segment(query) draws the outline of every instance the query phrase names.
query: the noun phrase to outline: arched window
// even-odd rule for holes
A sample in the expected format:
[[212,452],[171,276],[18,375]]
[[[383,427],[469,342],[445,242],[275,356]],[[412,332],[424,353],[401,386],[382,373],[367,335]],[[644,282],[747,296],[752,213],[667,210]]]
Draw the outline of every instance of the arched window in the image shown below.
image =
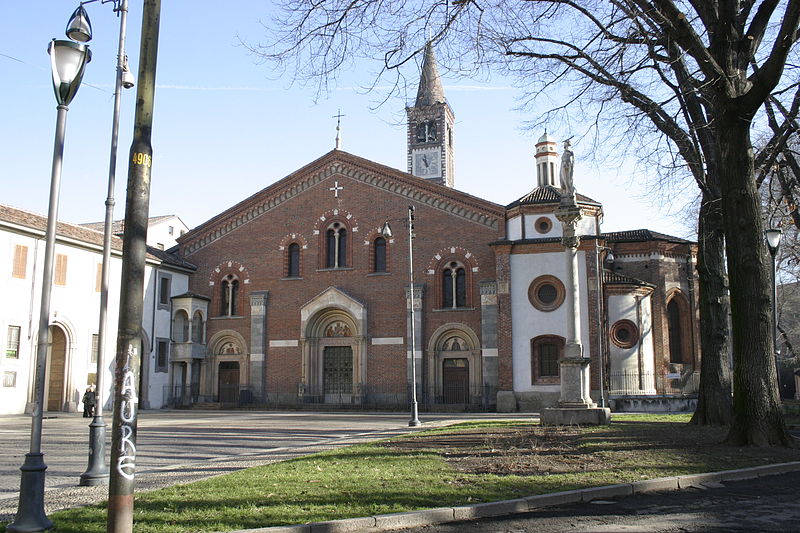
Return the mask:
[[220,311],[220,315],[225,316],[235,316],[237,313],[237,306],[239,287],[239,280],[234,276],[229,274],[222,279],[220,290],[220,300],[221,304]]
[[287,253],[288,259],[287,273],[287,277],[300,277],[300,247],[298,243],[293,243],[289,245]]
[[426,121],[418,124],[416,128],[416,142],[434,142],[437,140],[436,129],[436,125],[435,121]]
[[344,225],[339,222],[335,222],[328,227],[326,234],[326,268],[341,268],[347,266],[347,230]]
[[382,236],[375,239],[373,246],[373,258],[374,272],[387,272],[386,249],[386,241]]
[[202,315],[200,311],[195,311],[192,321],[192,342],[200,344],[203,343],[204,333],[204,328],[203,319]]
[[531,341],[531,375],[533,383],[540,382],[557,382],[559,375],[559,360],[562,356],[565,343],[563,338],[551,335],[547,335],[534,338]]
[[668,324],[669,336],[669,345],[670,363],[683,363],[684,359],[682,347],[683,338],[681,314],[681,310],[676,298],[672,298],[667,305]]
[[466,307],[466,298],[467,294],[466,285],[466,272],[463,266],[455,262],[450,262],[442,272],[442,308],[451,308]]
[[188,342],[189,338],[189,321],[187,313],[183,310],[178,310],[175,314],[173,321],[173,342]]

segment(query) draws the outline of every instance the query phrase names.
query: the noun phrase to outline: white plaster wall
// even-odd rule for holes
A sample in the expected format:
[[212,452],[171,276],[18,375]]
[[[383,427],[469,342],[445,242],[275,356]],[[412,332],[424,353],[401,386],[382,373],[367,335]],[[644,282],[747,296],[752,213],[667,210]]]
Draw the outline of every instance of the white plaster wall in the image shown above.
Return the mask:
[[[562,237],[562,225],[553,214],[536,214],[534,215],[524,215],[525,227],[525,233],[528,238],[537,238]],[[535,222],[543,217],[549,219],[552,226],[549,232],[543,234],[538,231],[535,226]]]
[[588,217],[584,216],[578,223],[577,233],[580,235],[595,235],[597,231],[596,217]]
[[[176,239],[181,235],[180,231],[188,232],[188,227],[176,215],[156,223],[148,224],[147,240],[147,244],[154,247],[160,247],[162,244],[164,249],[168,249],[177,244]],[[173,234],[168,233],[170,225],[173,229]]]
[[512,218],[507,221],[507,228],[506,232],[508,240],[518,240],[522,238],[522,232],[521,225],[523,216],[518,216],[513,218]]
[[[0,387],[0,414],[23,413],[33,391],[36,346],[37,342],[45,244],[43,238],[0,229],[0,290],[3,296],[0,306],[0,342],[4,343],[0,357],[0,375],[7,371],[17,372],[16,387]],[[81,409],[80,398],[85,390],[89,373],[96,373],[96,363],[91,362],[92,335],[98,333],[100,292],[95,290],[97,267],[102,261],[101,250],[58,241],[54,253],[67,256],[66,286],[52,285],[49,323],[59,325],[65,332],[67,340],[66,400],[72,409]],[[121,261],[118,256],[112,256],[108,314],[109,331],[105,352],[112,357],[115,351]],[[14,247],[17,243],[28,247],[26,279],[11,278]],[[20,346],[18,359],[5,358],[8,325],[20,326]],[[105,383],[110,387],[112,378],[107,366]]]
[[[565,253],[542,253],[538,254],[511,254],[511,269],[512,355],[514,386],[514,392],[543,391],[553,391],[553,385],[531,385],[531,365],[530,340],[540,335],[551,334],[566,337],[566,302],[555,311],[543,312],[534,308],[528,299],[528,287],[536,277],[546,274],[553,275],[564,281],[566,270]],[[588,299],[585,260],[585,252],[579,251],[577,255],[580,297],[579,301],[581,322],[580,338],[584,349],[584,354],[588,356],[589,338],[589,320]]]
[[[0,387],[0,414],[19,414],[24,412],[33,390],[35,363],[44,257],[44,237],[38,238],[29,233],[20,233],[0,228],[0,310],[0,379],[6,371],[16,372],[16,387]],[[51,324],[56,324],[65,329],[67,338],[68,389],[67,400],[73,402],[73,407],[79,410],[83,407],[79,402],[87,383],[88,375],[96,372],[97,366],[91,359],[92,336],[99,331],[100,292],[95,290],[98,265],[102,264],[102,252],[99,246],[84,246],[58,241],[54,253],[67,255],[67,278],[65,286],[53,285],[51,295]],[[168,382],[168,373],[155,373],[155,337],[170,338],[171,319],[169,310],[156,310],[154,322],[154,303],[157,287],[157,267],[149,262],[145,270],[145,288],[143,312],[143,327],[149,341],[151,352],[142,356],[152,358],[149,365],[148,390],[151,408],[160,408],[163,404],[163,391]],[[114,251],[111,262],[103,386],[103,402],[108,410],[114,383],[113,370],[115,366],[121,270],[121,256]],[[28,247],[27,270],[25,279],[12,278],[14,247],[17,243]],[[9,325],[20,326],[19,359],[5,357],[8,329]],[[158,267],[172,274],[171,295],[185,293],[188,289],[188,274]]]
[[[29,386],[32,358],[36,341],[32,336],[38,316],[40,282],[34,278],[34,255],[35,239],[7,231],[0,231],[0,293],[3,297],[0,301],[0,341],[2,345],[0,352],[0,378],[7,372],[16,372],[16,387],[0,387],[0,414],[23,413],[30,390]],[[12,273],[14,249],[17,244],[28,247],[27,271],[25,279],[12,278]],[[6,358],[8,326],[20,326],[20,344],[17,358]]]
[[[641,338],[643,357],[643,372],[654,375],[656,370],[655,359],[655,352],[652,329],[652,298],[648,295],[642,299],[641,306],[641,316],[642,320],[641,331]],[[655,393],[655,383],[653,382],[651,385]]]
[[[156,304],[158,292],[158,283],[159,273],[171,274],[170,297],[188,292],[189,277],[186,273],[162,267],[148,266],[145,273],[145,287],[143,321],[143,325],[149,340],[149,353],[143,355],[148,357],[148,365],[147,396],[150,408],[157,409],[166,406],[165,388],[169,385],[169,363],[165,372],[156,372],[157,338],[171,339],[172,309],[159,309]],[[190,321],[193,314],[187,310]]]
[[652,327],[652,300],[650,296],[640,297],[640,316],[637,320],[637,299],[634,293],[626,294],[613,294],[609,296],[607,304],[608,324],[607,332],[617,321],[625,319],[629,320],[638,326],[640,331],[640,342],[630,348],[624,349],[607,339],[610,363],[610,373],[614,374],[626,372],[633,375],[639,372],[639,350],[641,350],[642,360],[642,373],[652,376],[641,391],[644,394],[655,394],[655,381],[654,376],[655,366]]

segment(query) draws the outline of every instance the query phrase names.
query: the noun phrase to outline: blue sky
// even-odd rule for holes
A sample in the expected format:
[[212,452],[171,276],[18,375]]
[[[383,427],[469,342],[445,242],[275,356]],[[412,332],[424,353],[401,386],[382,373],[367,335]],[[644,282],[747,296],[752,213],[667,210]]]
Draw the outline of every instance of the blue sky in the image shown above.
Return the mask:
[[[405,171],[406,152],[404,118],[405,99],[395,98],[374,109],[385,94],[365,94],[361,87],[371,82],[368,64],[354,73],[345,73],[331,92],[315,102],[315,90],[292,85],[289,75],[278,78],[239,44],[239,36],[252,43],[263,39],[266,31],[258,21],[270,17],[272,2],[252,0],[198,1],[162,1],[153,138],[154,159],[150,215],[177,214],[192,228],[334,148],[337,110],[342,111],[343,150]],[[56,113],[47,50],[51,38],[63,39],[66,22],[79,2],[71,0],[31,0],[4,4],[5,31],[0,46],[1,97],[0,120],[1,202],[46,215]],[[502,204],[513,202],[535,186],[534,144],[543,131],[525,131],[523,123],[535,117],[516,111],[518,92],[506,80],[478,81],[444,79],[445,93],[456,115],[456,189]],[[119,22],[110,5],[97,2],[86,6],[93,24],[92,60],[68,116],[59,219],[75,223],[101,221],[104,215],[113,104],[113,91]],[[604,231],[645,228],[679,236],[690,236],[691,226],[679,212],[685,198],[666,206],[650,193],[632,163],[616,168],[599,167],[578,143],[574,147],[577,160],[575,179],[578,191],[605,204]],[[123,93],[117,177],[115,218],[123,218],[128,154],[131,141],[135,92],[134,88]],[[130,0],[127,47],[132,73],[137,73],[142,1]],[[549,129],[556,138],[563,139],[575,133]],[[407,91],[413,97],[415,85]]]

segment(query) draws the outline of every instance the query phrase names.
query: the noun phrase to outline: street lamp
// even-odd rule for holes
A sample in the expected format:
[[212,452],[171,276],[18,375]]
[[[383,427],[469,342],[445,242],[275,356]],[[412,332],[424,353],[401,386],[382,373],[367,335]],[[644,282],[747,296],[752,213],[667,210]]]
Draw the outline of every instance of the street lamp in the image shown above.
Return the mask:
[[[118,13],[120,20],[116,74],[115,93],[112,126],[110,157],[104,228],[103,253],[101,272],[101,293],[98,334],[98,348],[96,366],[96,393],[94,418],[90,424],[88,468],[81,474],[79,484],[83,486],[92,486],[107,482],[109,475],[105,462],[106,425],[103,416],[103,381],[105,370],[105,351],[107,331],[107,318],[113,214],[115,202],[114,197],[120,108],[122,88],[133,88],[133,77],[127,67],[127,58],[125,54],[126,27],[128,8],[128,0],[101,0],[101,3],[114,1],[114,11]],[[83,5],[98,0],[91,0],[80,4],[69,20],[66,31],[67,37],[82,42],[88,42],[92,37],[91,22]]]
[[[419,426],[421,423],[418,417],[418,413],[416,369],[415,317],[414,302],[413,254],[413,240],[415,236],[413,230],[414,212],[415,210],[413,206],[409,206],[407,219],[409,234],[409,262],[410,302],[410,343],[412,382],[411,393],[411,418],[408,425],[412,427]],[[393,235],[387,219],[384,224],[381,233],[388,239]]]
[[14,522],[7,527],[8,532],[36,532],[52,528],[53,524],[46,516],[44,508],[44,486],[46,465],[41,450],[42,421],[44,398],[44,384],[49,336],[50,305],[57,218],[67,110],[80,85],[86,64],[92,59],[88,46],[73,42],[53,39],[48,47],[51,63],[53,86],[57,104],[57,117],[50,190],[39,320],[34,383],[34,395],[32,404],[30,449],[21,468],[20,500]]
[[772,259],[772,331],[777,383],[778,387],[778,397],[780,400],[780,378],[779,357],[780,351],[778,348],[777,323],[777,289],[776,285],[777,265],[776,257],[779,249],[782,232],[781,228],[770,228],[765,231],[766,242]]

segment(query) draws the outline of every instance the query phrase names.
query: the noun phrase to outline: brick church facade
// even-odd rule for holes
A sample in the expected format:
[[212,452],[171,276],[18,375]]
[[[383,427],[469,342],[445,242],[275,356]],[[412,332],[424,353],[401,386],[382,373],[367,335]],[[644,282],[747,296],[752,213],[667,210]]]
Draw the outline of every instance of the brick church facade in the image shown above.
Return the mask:
[[[408,173],[335,149],[186,233],[171,252],[197,268],[189,277],[189,291],[172,298],[173,335],[170,353],[171,403],[239,405],[343,404],[380,407],[407,406],[415,358],[417,394],[423,407],[453,406],[505,410],[535,410],[558,402],[560,358],[564,343],[563,249],[559,223],[554,216],[560,196],[556,142],[546,133],[537,145],[537,188],[506,207],[455,190],[454,113],[446,101],[431,47],[427,48],[416,104],[408,109]],[[691,242],[644,230],[601,234],[602,205],[578,194],[581,211],[580,294],[584,356],[591,358],[592,394],[659,395],[658,376],[670,370],[673,379],[684,380],[699,368],[696,316],[695,246]],[[409,207],[413,208],[413,287],[409,283]]]

